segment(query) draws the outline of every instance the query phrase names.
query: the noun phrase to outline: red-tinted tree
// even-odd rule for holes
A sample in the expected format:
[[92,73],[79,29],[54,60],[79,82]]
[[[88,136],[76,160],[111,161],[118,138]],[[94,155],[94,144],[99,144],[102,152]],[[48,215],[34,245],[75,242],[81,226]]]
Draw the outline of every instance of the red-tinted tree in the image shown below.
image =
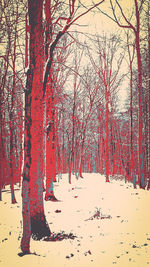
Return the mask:
[[20,74],[17,68],[17,62],[22,53],[19,47],[19,30],[21,27],[21,20],[22,4],[18,9],[18,3],[14,3],[9,1],[1,4],[2,15],[0,20],[1,26],[1,34],[3,30],[3,42],[0,37],[2,49],[1,58],[0,56],[1,64],[1,117],[2,121],[1,130],[2,156],[3,165],[2,163],[1,187],[7,185],[11,185],[11,195],[12,203],[16,203],[14,191],[14,184],[15,184],[21,181],[22,150],[22,138],[23,116],[22,117],[23,103],[22,98],[23,88]]
[[[110,161],[109,157],[110,153],[110,142],[109,137],[110,139],[109,128],[109,115],[110,111],[109,110],[111,93],[115,91],[118,87],[123,79],[124,75],[121,75],[118,79],[118,75],[120,70],[123,57],[120,50],[120,52],[119,53],[120,42],[119,38],[116,37],[118,36],[111,36],[110,39],[105,36],[101,38],[97,38],[96,47],[98,59],[95,63],[95,61],[90,54],[90,58],[95,71],[97,74],[100,81],[102,85],[103,91],[104,89],[103,93],[105,96],[105,164],[106,182],[109,182],[109,171]],[[118,60],[114,59],[118,52]]]
[[43,151],[43,88],[42,84],[43,76],[43,63],[44,58],[43,35],[42,14],[43,6],[43,0],[37,2],[30,0],[28,2],[29,23],[30,29],[30,48],[29,53],[30,57],[29,64],[29,68],[27,73],[27,77],[25,97],[25,133],[24,148],[25,152],[24,156],[25,160],[24,161],[23,182],[22,187],[23,209],[23,236],[21,242],[21,249],[23,253],[30,253],[30,238],[31,234],[35,239],[40,239],[44,236],[50,235],[50,230],[45,218],[43,202],[43,158],[44,160]]
[[144,117],[143,112],[143,102],[142,81],[142,68],[141,59],[140,38],[140,15],[142,7],[144,1],[140,2],[139,4],[137,0],[134,0],[134,7],[135,25],[132,23],[130,21],[125,14],[121,6],[117,0],[115,0],[115,2],[121,13],[121,15],[125,22],[125,24],[122,24],[117,17],[115,7],[113,4],[112,0],[110,0],[111,6],[113,12],[114,18],[119,27],[121,27],[127,29],[131,29],[134,35],[135,39],[136,51],[137,59],[138,79],[138,85],[139,105],[139,115],[138,113],[139,119],[139,123],[138,121],[139,127],[139,131],[138,136],[139,134],[138,143],[139,144],[138,151],[139,172],[139,179],[140,187],[145,188],[145,183],[144,166],[145,162],[144,161],[144,147],[143,143],[144,139],[143,134],[143,122]]
[[[50,230],[45,217],[43,203],[43,178],[44,170],[43,172],[44,165],[43,158],[44,160],[43,149],[43,101],[50,80],[51,82],[51,73],[54,56],[54,52],[59,41],[73,23],[81,16],[89,12],[93,7],[87,10],[74,19],[73,18],[75,10],[75,0],[69,2],[69,13],[68,17],[59,17],[56,21],[56,25],[61,24],[61,21],[66,21],[65,26],[56,34],[55,38],[51,40],[51,35],[47,41],[49,44],[49,53],[45,69],[43,72],[44,57],[43,14],[43,0],[38,1],[28,0],[29,28],[30,28],[29,63],[29,68],[27,73],[27,77],[25,97],[25,130],[24,151],[25,149],[24,158],[24,166],[22,190],[23,204],[23,236],[21,242],[21,248],[23,253],[30,253],[30,238],[31,234],[35,239],[41,239],[42,237],[50,235]],[[94,6],[97,7],[102,1]],[[50,4],[48,8],[52,8]]]

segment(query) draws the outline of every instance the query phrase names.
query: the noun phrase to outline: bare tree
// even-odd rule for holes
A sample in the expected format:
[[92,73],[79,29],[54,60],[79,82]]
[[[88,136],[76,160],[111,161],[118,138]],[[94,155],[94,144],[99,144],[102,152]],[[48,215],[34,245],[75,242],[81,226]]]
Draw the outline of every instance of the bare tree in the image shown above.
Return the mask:
[[[90,59],[96,73],[97,74],[101,84],[103,84],[101,88],[105,88],[103,93],[105,96],[105,130],[106,134],[105,139],[105,162],[106,178],[106,182],[109,182],[109,153],[110,155],[109,148],[109,115],[110,111],[109,110],[111,93],[115,91],[119,86],[124,76],[124,74],[122,74],[119,78],[118,76],[119,72],[121,69],[121,64],[123,59],[123,55],[119,49],[121,40],[116,36],[112,36],[108,39],[105,35],[101,38],[97,37],[96,44],[96,52],[98,59],[94,60],[91,54],[89,52]],[[117,55],[118,59],[116,61],[116,57]],[[102,95],[102,91],[101,89],[101,93]]]

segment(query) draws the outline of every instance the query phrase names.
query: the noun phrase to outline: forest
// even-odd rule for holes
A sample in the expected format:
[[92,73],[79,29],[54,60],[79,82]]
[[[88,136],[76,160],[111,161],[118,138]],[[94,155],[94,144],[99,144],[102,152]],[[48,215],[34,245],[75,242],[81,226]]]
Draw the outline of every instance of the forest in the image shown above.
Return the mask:
[[[72,192],[74,201],[78,201],[79,193],[75,194],[75,190],[82,191],[87,187],[88,200],[82,199],[79,205],[94,210],[95,206],[91,207],[92,195],[115,189],[116,182],[120,187],[116,194],[124,194],[123,188],[129,189],[132,195],[149,200],[150,180],[150,37],[150,2],[146,0],[94,0],[1,0],[0,5],[0,198],[1,212],[7,211],[8,220],[11,207],[17,215],[17,204],[20,208],[21,234],[18,240],[20,247],[19,257],[23,258],[33,255],[32,241],[58,241],[68,239],[73,240],[77,237],[71,233],[71,227],[67,229],[68,235],[59,229],[57,234],[52,231],[50,223],[52,219],[47,212],[55,207],[56,221],[60,224],[62,207],[61,201],[70,201],[71,205],[68,210],[74,209],[74,203],[69,200],[68,192]],[[97,208],[93,216],[85,218],[86,223],[97,220],[110,221],[114,217],[107,211],[105,215]],[[92,255],[91,250],[87,250],[84,255]],[[0,221],[1,232],[3,232],[3,220]],[[70,220],[67,213],[66,223]],[[127,193],[124,199],[130,198]],[[148,209],[149,204],[143,206]],[[133,266],[147,266],[142,264]],[[146,223],[150,222],[147,216]],[[132,204],[136,205],[135,199]],[[77,220],[77,216],[73,220]]]

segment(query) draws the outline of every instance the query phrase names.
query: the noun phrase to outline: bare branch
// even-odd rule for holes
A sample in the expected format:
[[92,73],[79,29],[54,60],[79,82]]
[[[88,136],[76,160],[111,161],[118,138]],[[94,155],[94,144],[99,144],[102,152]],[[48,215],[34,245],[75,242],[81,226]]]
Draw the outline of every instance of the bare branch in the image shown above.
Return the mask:
[[57,34],[56,38],[50,47],[50,54],[49,58],[47,62],[44,78],[43,87],[43,97],[45,96],[46,86],[48,79],[49,74],[50,72],[53,59],[53,56],[54,50],[57,44],[60,39],[67,31],[72,24],[80,18],[88,13],[93,9],[105,1],[106,0],[103,0],[99,2],[90,8],[89,9],[78,16],[73,20],[72,19],[73,13],[74,15],[74,10],[75,0],[72,0],[72,5],[70,0],[69,2],[71,6],[70,7],[71,16],[67,19],[66,26],[65,24],[64,29]]
[[135,33],[136,30],[135,27],[129,22],[123,12],[122,8],[118,2],[119,1],[115,0],[121,12],[122,16],[127,23],[129,25],[125,25],[121,24],[120,23],[117,18],[115,11],[115,9],[113,5],[112,0],[110,0],[110,2],[113,13],[115,20],[115,21],[118,25],[119,27],[124,28],[132,29]]

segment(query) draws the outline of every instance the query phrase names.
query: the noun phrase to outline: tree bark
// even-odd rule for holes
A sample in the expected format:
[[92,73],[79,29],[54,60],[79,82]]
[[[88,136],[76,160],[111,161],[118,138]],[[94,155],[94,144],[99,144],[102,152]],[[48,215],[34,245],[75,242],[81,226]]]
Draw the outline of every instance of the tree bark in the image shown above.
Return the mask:
[[24,146],[24,168],[23,172],[22,193],[22,206],[23,226],[23,235],[21,241],[21,249],[23,253],[30,253],[30,243],[31,231],[30,210],[30,178],[31,158],[31,122],[32,124],[31,117],[31,94],[32,90],[33,70],[33,66],[32,69],[30,64],[30,68],[27,73],[27,78],[25,96],[25,125]]
[[145,187],[144,167],[144,158],[143,137],[143,120],[144,116],[143,111],[143,99],[142,80],[142,67],[141,60],[140,41],[140,17],[138,5],[137,0],[133,0],[135,1],[136,15],[136,23],[137,21],[135,34],[136,40],[136,50],[137,56],[138,74],[138,85],[139,103],[139,112],[138,114],[139,126],[138,132],[139,130],[139,144],[138,142],[139,149],[138,153],[139,167],[139,175],[140,187],[144,189]]
[[44,42],[43,35],[42,20],[43,4],[43,0],[38,1],[29,0],[29,12],[30,34],[30,46],[31,64],[33,64],[34,71],[33,74],[32,90],[31,113],[31,118],[32,122],[31,127],[31,154],[32,162],[30,172],[31,170],[30,191],[30,206],[31,228],[31,233],[33,238],[39,240],[43,237],[50,235],[50,230],[48,225],[46,219],[44,212],[43,197],[43,176],[44,172],[43,170],[44,166],[43,143],[43,120],[44,116],[43,105],[43,97],[42,93],[43,85],[43,70],[44,52],[44,48],[43,44]]
[[30,30],[30,64],[29,69],[27,75],[27,80],[25,96],[25,130],[24,151],[25,149],[24,162],[23,180],[22,189],[23,215],[23,234],[21,242],[21,248],[23,253],[30,253],[30,236],[39,241],[42,237],[50,235],[50,230],[48,225],[46,219],[44,212],[43,199],[43,168],[44,164],[43,149],[43,96],[42,92],[43,88],[42,84],[43,72],[43,39],[42,18],[43,0],[36,1],[32,0],[28,0],[28,7]]
[[[149,139],[149,144],[148,159],[148,175],[149,177],[147,189],[150,190],[150,56],[148,61],[149,65],[148,64],[149,71],[149,75],[148,80],[149,78],[148,82],[149,88],[149,117],[148,115],[149,119],[149,125],[148,123],[149,129],[149,135],[148,133],[149,138],[148,141]],[[148,2],[148,46],[149,56],[150,54],[150,2]]]
[[106,142],[105,140],[106,144],[106,158],[105,162],[106,176],[106,182],[109,182],[109,105],[108,107],[109,102],[109,98],[108,94],[109,94],[107,86],[105,89],[105,93],[106,109],[106,116],[105,114],[106,118]]
[[55,124],[54,126],[55,120],[55,114],[54,99],[54,95],[52,86],[51,74],[50,76],[50,80],[47,84],[46,91],[46,109],[47,129],[46,148],[46,191],[45,198],[46,202],[48,200],[57,201],[56,197],[54,196],[53,183],[55,180],[56,170],[56,166],[55,147]]

